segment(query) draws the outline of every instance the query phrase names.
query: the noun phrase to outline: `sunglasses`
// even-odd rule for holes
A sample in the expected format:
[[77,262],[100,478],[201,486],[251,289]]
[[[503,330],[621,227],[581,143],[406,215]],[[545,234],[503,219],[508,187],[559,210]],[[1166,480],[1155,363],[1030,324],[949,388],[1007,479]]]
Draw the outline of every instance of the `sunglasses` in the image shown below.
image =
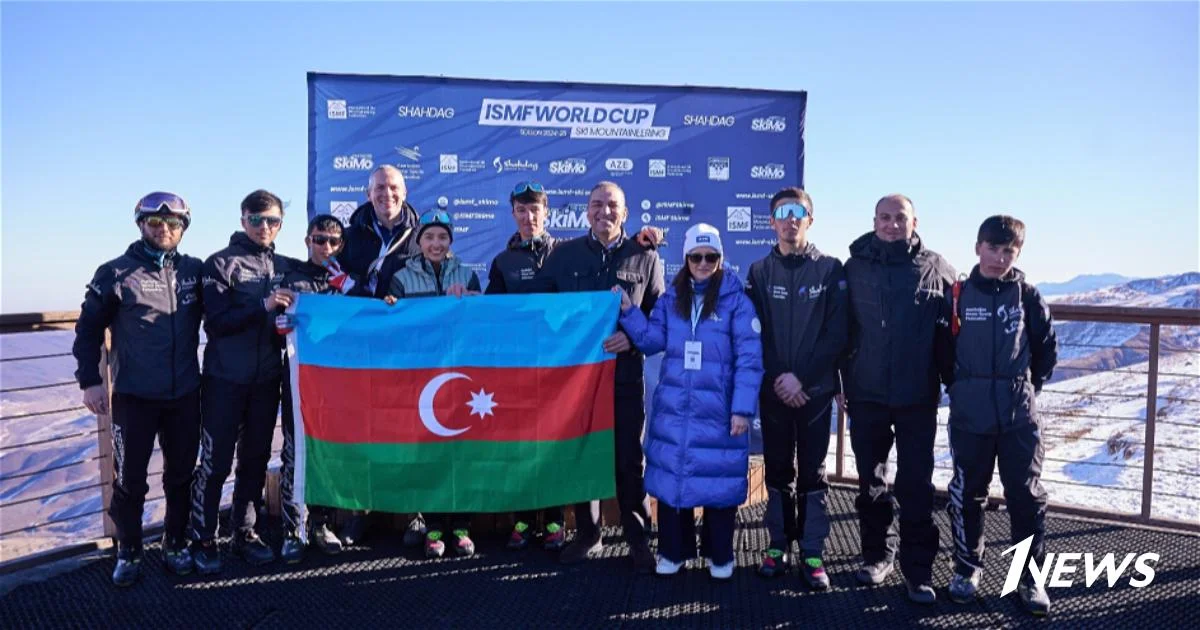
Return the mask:
[[527,181],[516,184],[512,192],[513,195],[520,195],[526,192],[544,193],[545,191],[543,185],[535,181]]
[[443,210],[437,210],[424,213],[420,218],[420,225],[439,224],[451,225],[451,218],[449,213]]
[[245,217],[250,226],[256,228],[262,227],[264,224],[271,228],[278,228],[282,223],[282,217],[267,216],[259,214],[250,214]]
[[786,203],[779,206],[773,211],[772,215],[775,220],[783,221],[793,217],[800,221],[809,216],[809,212],[807,208],[801,204],[797,203]]
[[135,209],[137,213],[169,213],[179,215],[186,215],[190,212],[188,206],[182,198],[172,193],[160,192],[155,192],[147,195],[140,199]]
[[702,261],[710,264],[716,264],[721,258],[721,254],[717,253],[706,253],[704,254],[696,253],[686,255],[687,260],[694,264],[700,264]]
[[166,226],[172,230],[178,230],[184,228],[184,222],[181,218],[174,216],[166,216],[152,215],[143,219],[143,223],[149,227],[155,229]]
[[340,246],[342,242],[342,237],[321,235],[314,235],[309,237],[312,243],[316,245],[324,245],[328,244],[334,247]]

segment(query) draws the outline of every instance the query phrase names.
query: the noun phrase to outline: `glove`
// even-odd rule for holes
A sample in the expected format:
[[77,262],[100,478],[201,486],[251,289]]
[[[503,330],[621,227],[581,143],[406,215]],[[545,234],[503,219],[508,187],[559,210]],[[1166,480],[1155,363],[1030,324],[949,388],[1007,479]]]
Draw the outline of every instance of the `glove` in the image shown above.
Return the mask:
[[355,282],[351,276],[342,270],[340,266],[334,258],[330,258],[324,263],[325,268],[330,272],[329,285],[333,287],[341,293],[345,294],[352,290],[355,286]]
[[295,323],[291,315],[284,313],[276,316],[275,321],[275,328],[278,335],[287,335],[294,329]]

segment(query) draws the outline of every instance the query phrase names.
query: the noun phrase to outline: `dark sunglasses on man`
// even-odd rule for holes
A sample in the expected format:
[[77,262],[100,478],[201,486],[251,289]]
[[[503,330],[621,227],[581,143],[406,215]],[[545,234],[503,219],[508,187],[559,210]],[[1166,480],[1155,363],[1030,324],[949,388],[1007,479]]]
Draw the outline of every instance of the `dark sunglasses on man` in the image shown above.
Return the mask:
[[282,217],[268,216],[260,214],[248,214],[246,219],[250,226],[256,228],[262,227],[264,224],[271,228],[278,228],[282,223]]
[[328,244],[336,248],[342,244],[342,238],[338,236],[313,235],[309,237],[312,243],[316,245],[324,245]]

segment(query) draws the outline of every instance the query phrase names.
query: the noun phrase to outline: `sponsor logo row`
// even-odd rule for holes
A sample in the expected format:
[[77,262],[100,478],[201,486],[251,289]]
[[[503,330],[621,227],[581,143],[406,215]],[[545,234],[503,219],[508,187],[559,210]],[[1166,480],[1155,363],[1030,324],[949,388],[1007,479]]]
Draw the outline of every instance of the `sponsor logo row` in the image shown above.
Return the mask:
[[[615,103],[505,99],[484,98],[480,106],[478,124],[482,126],[512,126],[526,128],[562,129],[561,132],[544,134],[577,138],[669,140],[670,127],[653,126],[657,105],[641,103]],[[396,106],[396,117],[404,119],[427,120],[451,120],[458,114],[454,107],[416,103]],[[327,120],[369,119],[376,115],[376,107],[372,105],[350,104],[346,99],[327,99]],[[682,127],[733,128],[746,119],[732,114],[710,113],[690,113],[682,115]],[[787,118],[782,115],[750,117],[748,127],[752,132],[782,133],[788,130]]]
[[[496,173],[541,172],[543,166],[537,162],[494,155],[491,160],[462,158],[457,154],[438,154],[438,172],[445,174],[468,174],[490,169]],[[646,161],[646,175],[651,178],[685,177],[692,174],[692,164],[684,162],[680,163],[658,158],[651,158]],[[368,152],[334,156],[331,167],[338,171],[370,171],[376,167],[374,156]],[[419,179],[423,171],[420,166],[421,155],[419,147],[395,147],[402,160],[395,164],[408,179]],[[581,176],[589,172],[588,162],[582,158],[565,158],[548,162],[545,171],[551,175]],[[781,163],[753,164],[749,170],[749,178],[763,180],[783,180],[787,175],[785,165]],[[708,157],[707,162],[707,179],[715,181],[730,181],[732,161],[727,157]],[[604,168],[609,176],[617,177],[634,174],[636,161],[628,158],[609,158],[604,161]]]

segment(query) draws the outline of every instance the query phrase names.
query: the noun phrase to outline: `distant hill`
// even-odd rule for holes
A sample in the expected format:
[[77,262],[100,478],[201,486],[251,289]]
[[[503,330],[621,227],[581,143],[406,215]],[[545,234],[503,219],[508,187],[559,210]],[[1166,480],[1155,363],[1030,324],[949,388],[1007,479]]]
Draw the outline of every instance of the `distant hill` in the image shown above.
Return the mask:
[[[1148,356],[1149,327],[1144,325],[1064,321],[1054,323],[1059,342],[1059,366],[1055,374],[1056,381],[1146,361]],[[1200,271],[1181,274],[1135,280],[1095,290],[1050,297],[1049,302],[1093,305],[1200,309]],[[1200,330],[1178,327],[1162,327],[1160,338],[1163,353],[1200,349]]]
[[1127,282],[1134,279],[1114,273],[1103,273],[1101,274],[1089,274],[1081,275],[1064,282],[1044,282],[1037,284],[1037,288],[1045,296],[1060,295],[1087,292]]

